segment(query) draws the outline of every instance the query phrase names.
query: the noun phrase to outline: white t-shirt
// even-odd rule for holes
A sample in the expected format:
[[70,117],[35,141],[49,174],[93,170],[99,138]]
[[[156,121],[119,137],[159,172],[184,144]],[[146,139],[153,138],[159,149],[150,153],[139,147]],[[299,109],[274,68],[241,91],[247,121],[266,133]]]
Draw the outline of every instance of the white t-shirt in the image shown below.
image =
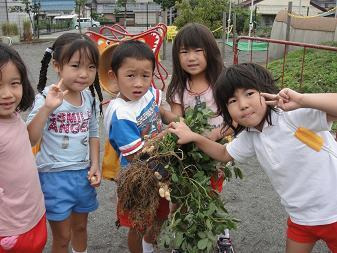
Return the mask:
[[320,225],[329,224],[337,221],[337,158],[327,151],[323,150],[318,152],[312,149],[303,143],[294,136],[295,130],[292,126],[300,127],[304,127],[314,131],[324,139],[324,145],[337,155],[337,144],[333,137],[329,132],[331,125],[327,122],[326,113],[312,109],[300,109],[287,112],[282,111],[278,113],[272,112],[272,125],[269,127],[266,121],[262,133],[255,129],[249,129],[243,132],[235,139],[227,145],[227,151],[234,159],[240,162],[244,162],[251,157],[256,156],[261,166],[267,174],[275,190],[280,196],[282,205],[284,206],[292,221],[297,224],[304,225]]

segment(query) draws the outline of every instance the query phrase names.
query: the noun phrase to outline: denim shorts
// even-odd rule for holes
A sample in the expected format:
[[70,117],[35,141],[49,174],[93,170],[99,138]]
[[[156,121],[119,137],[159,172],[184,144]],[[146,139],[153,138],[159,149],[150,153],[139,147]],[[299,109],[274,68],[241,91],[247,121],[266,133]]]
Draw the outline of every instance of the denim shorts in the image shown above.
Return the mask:
[[88,169],[81,170],[75,170],[55,172],[40,172],[39,175],[42,189],[45,201],[47,219],[53,221],[62,221],[68,218],[72,212],[81,213],[88,213],[94,211],[98,208],[97,194],[95,188],[91,186],[87,177],[88,173]]

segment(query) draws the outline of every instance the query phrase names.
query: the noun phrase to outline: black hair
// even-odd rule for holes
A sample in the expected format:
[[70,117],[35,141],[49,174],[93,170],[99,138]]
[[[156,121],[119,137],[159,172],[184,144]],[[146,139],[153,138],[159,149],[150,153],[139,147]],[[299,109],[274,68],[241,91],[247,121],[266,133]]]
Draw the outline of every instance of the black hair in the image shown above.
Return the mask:
[[152,64],[152,69],[154,72],[155,66],[155,56],[153,52],[149,46],[145,43],[137,40],[129,40],[127,41],[121,42],[114,50],[112,54],[111,64],[110,65],[112,69],[112,70],[117,76],[117,71],[121,66],[123,62],[126,58],[133,58],[139,60],[149,60]]
[[172,77],[170,84],[168,87],[166,98],[168,103],[172,103],[174,97],[176,93],[179,94],[180,100],[183,101],[183,93],[186,87],[186,83],[189,78],[190,80],[190,75],[182,69],[179,58],[179,55],[181,48],[190,49],[202,48],[204,50],[207,66],[205,70],[206,79],[213,90],[216,81],[224,66],[220,51],[216,41],[213,35],[209,29],[205,26],[201,24],[195,23],[189,23],[182,28],[177,34],[174,40],[172,51],[173,68]]
[[[46,85],[47,77],[47,72],[48,68],[51,58],[57,62],[61,69],[64,64],[66,64],[69,62],[74,53],[79,52],[81,58],[83,55],[86,57],[98,68],[99,62],[99,52],[97,47],[95,43],[87,36],[82,34],[76,33],[65,33],[58,37],[55,41],[51,47],[46,50],[42,60],[41,61],[41,66],[39,78],[39,82],[37,86],[37,90],[42,94],[43,91]],[[98,74],[96,72],[95,82],[88,87],[93,97],[95,97],[95,89],[96,91],[100,102],[103,102],[103,97],[99,83]],[[102,115],[102,106],[100,103],[100,112]],[[93,105],[93,110],[95,107],[95,99]]]
[[20,73],[22,89],[23,90],[22,95],[21,101],[16,109],[18,111],[24,111],[31,107],[34,101],[34,91],[28,78],[27,69],[22,59],[18,53],[14,49],[3,43],[0,43],[0,79],[2,79],[2,74],[3,74],[1,70],[8,62],[12,62],[16,67]]
[[[234,96],[235,91],[238,89],[254,89],[260,92],[270,93],[275,94],[279,92],[279,90],[275,84],[275,80],[272,75],[268,70],[261,66],[257,64],[253,63],[241,63],[243,64],[234,65],[222,71],[215,85],[214,94],[214,98],[218,108],[218,114],[222,116],[226,124],[234,130],[235,135],[236,135],[243,131],[247,127],[239,125],[236,127],[233,126],[233,121],[231,116],[228,111],[227,105],[230,98]],[[272,125],[271,118],[271,111],[278,111],[273,107],[267,105],[267,110],[265,118],[269,125]]]

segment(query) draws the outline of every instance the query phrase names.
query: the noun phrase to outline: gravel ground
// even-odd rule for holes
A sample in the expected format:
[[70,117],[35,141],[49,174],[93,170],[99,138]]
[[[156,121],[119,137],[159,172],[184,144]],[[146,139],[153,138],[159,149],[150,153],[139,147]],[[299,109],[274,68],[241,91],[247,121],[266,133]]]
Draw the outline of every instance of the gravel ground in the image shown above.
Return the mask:
[[[237,253],[243,253],[256,252],[261,253],[284,252],[285,246],[285,229],[287,215],[281,205],[278,197],[265,174],[258,166],[243,166],[244,180],[239,180],[233,179],[225,185],[222,196],[230,213],[241,221],[238,226],[237,230],[231,232],[231,236]],[[104,180],[98,190],[98,195],[100,206],[98,210],[90,215],[88,229],[89,235],[88,248],[88,252],[103,253],[128,253],[126,235],[126,230],[121,227],[118,231],[114,225],[115,219],[115,205],[116,201],[115,188],[115,184]],[[33,85],[37,84],[41,60],[46,47],[51,45],[51,42],[42,42],[38,43],[13,45],[20,54],[28,67],[30,79]],[[162,62],[171,74],[172,66],[170,53],[171,47],[171,42],[167,46],[167,57]],[[316,246],[313,252],[318,253],[329,252],[326,246],[319,242]],[[225,65],[231,64],[232,55],[231,48],[226,48]],[[49,83],[55,82],[58,78],[53,71],[49,68],[48,79]],[[49,230],[49,238],[44,252],[51,252],[51,235]],[[262,53],[257,53],[254,57],[255,61],[262,62],[264,57]],[[241,61],[248,60],[249,54],[240,54]],[[159,250],[156,252],[170,252],[163,250]],[[24,113],[22,118],[26,118],[26,113]]]

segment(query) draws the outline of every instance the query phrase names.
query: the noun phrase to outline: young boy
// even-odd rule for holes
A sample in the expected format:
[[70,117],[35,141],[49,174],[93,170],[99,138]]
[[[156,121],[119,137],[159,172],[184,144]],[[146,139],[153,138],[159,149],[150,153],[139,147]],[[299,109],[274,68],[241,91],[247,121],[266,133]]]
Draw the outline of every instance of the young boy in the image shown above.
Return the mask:
[[[151,86],[152,79],[155,66],[155,57],[151,49],[145,43],[138,41],[126,41],[117,46],[108,48],[102,55],[101,59],[102,63],[102,68],[99,72],[101,81],[109,79],[109,87],[117,86],[120,92],[116,98],[111,101],[105,114],[105,125],[107,128],[110,143],[120,157],[121,169],[125,168],[128,164],[133,159],[134,155],[142,149],[145,143],[144,136],[148,136],[152,138],[160,133],[162,129],[162,125],[161,116],[165,124],[172,121],[177,117],[173,113],[166,111],[160,107],[161,97],[161,91]],[[142,241],[141,234],[132,225],[128,215],[124,213],[122,215],[117,209],[117,215],[120,225],[129,227],[128,240],[128,246],[131,253],[153,252],[153,244],[155,236],[160,232],[150,228],[146,230]],[[157,222],[160,226],[167,217],[169,213],[169,203],[165,199],[161,198],[159,207],[157,211]]]

